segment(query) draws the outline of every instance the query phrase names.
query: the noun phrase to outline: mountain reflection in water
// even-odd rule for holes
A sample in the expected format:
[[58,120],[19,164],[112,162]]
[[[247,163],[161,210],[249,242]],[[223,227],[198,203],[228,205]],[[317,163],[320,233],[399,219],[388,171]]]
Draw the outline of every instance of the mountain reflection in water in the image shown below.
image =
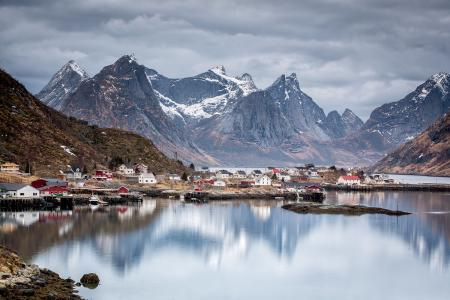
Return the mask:
[[[360,193],[329,192],[327,196],[327,203],[346,203],[371,205],[414,212],[411,216],[399,217],[376,215],[356,217],[324,215],[300,215],[281,209],[282,201],[260,201],[214,202],[204,205],[183,204],[177,201],[163,200],[146,200],[139,206],[108,207],[93,211],[88,208],[81,208],[68,212],[25,212],[15,213],[5,212],[0,214],[1,230],[0,243],[17,251],[29,260],[59,272],[64,276],[77,278],[83,273],[94,271],[104,277],[105,287],[97,291],[81,291],[84,296],[105,298],[112,295],[113,283],[139,281],[133,274],[146,274],[157,283],[164,286],[165,273],[170,271],[174,278],[190,275],[212,281],[205,270],[217,270],[223,277],[231,269],[265,280],[272,277],[300,276],[303,269],[310,270],[306,273],[308,280],[313,280],[318,272],[325,276],[351,276],[350,269],[364,267],[365,272],[383,268],[383,263],[390,264],[401,258],[409,261],[407,265],[399,267],[395,276],[411,275],[402,273],[402,269],[421,268],[420,264],[427,264],[428,272],[449,278],[450,250],[450,215],[446,212],[450,210],[450,195],[445,193],[404,193],[400,192]],[[236,281],[241,279],[227,277],[221,280]],[[249,297],[257,296],[252,292]]]

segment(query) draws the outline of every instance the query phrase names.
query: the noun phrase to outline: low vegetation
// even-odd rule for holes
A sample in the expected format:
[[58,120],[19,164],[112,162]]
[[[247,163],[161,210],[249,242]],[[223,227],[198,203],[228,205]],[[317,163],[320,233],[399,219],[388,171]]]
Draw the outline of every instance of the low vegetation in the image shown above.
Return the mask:
[[149,166],[149,170],[156,172],[176,172],[181,173],[190,171],[182,163],[168,158],[157,149],[152,142],[136,134],[121,130],[100,128],[89,125],[83,121],[68,117],[44,105],[33,96],[18,82],[4,71],[0,69],[0,161],[12,161],[20,164],[22,169],[31,169],[31,173],[41,176],[57,174],[60,170],[65,171],[69,165],[92,170],[96,168],[107,168],[113,159],[134,163],[143,163]]

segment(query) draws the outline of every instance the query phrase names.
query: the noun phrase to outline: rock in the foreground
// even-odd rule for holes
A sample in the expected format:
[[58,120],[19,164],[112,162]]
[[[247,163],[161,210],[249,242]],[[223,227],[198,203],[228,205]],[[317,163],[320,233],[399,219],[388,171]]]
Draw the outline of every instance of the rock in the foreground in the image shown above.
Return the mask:
[[98,285],[100,281],[98,275],[94,273],[89,273],[83,275],[80,280],[81,284],[85,287],[92,288],[96,288]]
[[360,205],[330,205],[318,203],[308,202],[301,202],[299,203],[292,203],[282,206],[283,209],[289,210],[297,213],[308,214],[330,214],[351,215],[376,214],[381,214],[395,216],[407,215],[411,213],[395,210],[396,211],[377,207],[371,207]]
[[35,265],[28,265],[14,252],[4,247],[0,246],[0,299],[82,299],[75,294],[73,281],[69,279],[61,279],[58,274],[47,269],[41,269]]

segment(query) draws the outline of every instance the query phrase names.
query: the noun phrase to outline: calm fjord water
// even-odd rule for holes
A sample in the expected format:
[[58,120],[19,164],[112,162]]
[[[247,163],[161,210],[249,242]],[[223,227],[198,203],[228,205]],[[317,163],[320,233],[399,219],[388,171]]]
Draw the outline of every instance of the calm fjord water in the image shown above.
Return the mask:
[[326,203],[359,203],[414,212],[411,216],[397,217],[377,215],[356,217],[324,215],[300,215],[280,209],[282,202],[270,201],[215,202],[204,205],[183,204],[177,201],[147,199],[140,207],[109,207],[101,210],[79,209],[69,213],[2,213],[0,219],[2,224],[1,243],[16,250],[30,261],[59,272],[63,276],[78,280],[84,273],[95,272],[100,275],[101,285],[95,290],[80,288],[80,294],[89,299],[333,299],[450,299],[450,193],[385,192],[369,193],[352,193],[328,192]]

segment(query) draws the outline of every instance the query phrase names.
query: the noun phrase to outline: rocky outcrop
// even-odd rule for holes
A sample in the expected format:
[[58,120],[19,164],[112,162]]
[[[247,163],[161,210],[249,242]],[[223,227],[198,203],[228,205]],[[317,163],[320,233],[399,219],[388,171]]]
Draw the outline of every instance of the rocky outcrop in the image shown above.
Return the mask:
[[372,167],[372,171],[388,173],[415,174],[420,174],[438,176],[450,176],[450,114],[447,115],[435,122],[433,125],[418,136],[405,144],[386,156]]
[[71,279],[63,279],[57,274],[47,269],[41,269],[35,265],[28,265],[14,252],[4,247],[0,246],[0,298],[5,299],[82,299],[75,294],[74,283]]

